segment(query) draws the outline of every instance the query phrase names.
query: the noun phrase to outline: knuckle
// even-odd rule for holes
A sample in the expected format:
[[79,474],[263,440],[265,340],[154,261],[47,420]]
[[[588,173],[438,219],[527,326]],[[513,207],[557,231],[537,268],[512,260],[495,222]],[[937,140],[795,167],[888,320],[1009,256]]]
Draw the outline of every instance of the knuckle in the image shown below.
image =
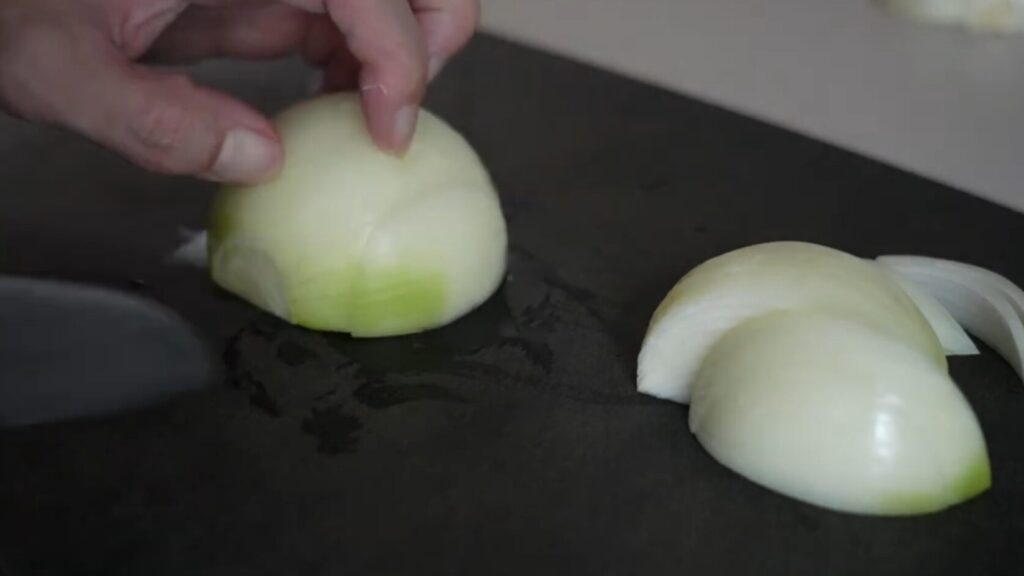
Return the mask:
[[165,97],[157,101],[151,100],[144,101],[134,116],[130,126],[133,133],[144,147],[158,149],[174,149],[183,146],[193,132],[201,127],[193,114],[174,96],[191,88],[191,80],[179,77],[172,77],[162,81],[159,90]]
[[202,173],[210,168],[214,160],[211,154],[205,154],[188,153],[182,154],[180,150],[150,148],[133,153],[128,152],[138,164],[150,170],[171,175],[182,175]]
[[413,49],[406,50],[392,50],[376,54],[372,60],[363,59],[362,89],[380,86],[386,94],[396,99],[405,100],[424,92],[428,77],[427,60],[425,51]]
[[181,74],[173,74],[160,79],[161,88],[168,93],[177,95],[186,93],[195,89],[196,85],[189,76]]
[[393,91],[399,99],[417,99],[425,89],[428,78],[428,72],[425,58],[409,55],[403,58],[396,58],[392,63],[392,77],[387,84],[389,90]]
[[133,133],[145,147],[163,149],[178,147],[194,125],[187,111],[182,107],[165,103],[146,104],[145,108],[138,113],[132,126]]
[[135,143],[129,145],[135,155],[149,168],[172,174],[184,174],[200,172],[208,168],[215,161],[216,149],[216,134],[202,119],[183,105],[169,99],[158,103],[148,102],[129,122],[130,140]]
[[154,0],[144,3],[133,0],[106,0],[108,5],[106,12],[108,33],[115,46],[132,59],[142,56],[163,31],[187,8],[188,3],[175,0]]

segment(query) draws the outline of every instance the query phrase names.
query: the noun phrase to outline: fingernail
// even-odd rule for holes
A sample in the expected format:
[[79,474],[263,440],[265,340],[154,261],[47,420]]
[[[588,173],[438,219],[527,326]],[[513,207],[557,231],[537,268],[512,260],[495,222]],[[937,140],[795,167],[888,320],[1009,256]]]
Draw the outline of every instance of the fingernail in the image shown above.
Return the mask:
[[360,86],[360,91],[364,93],[378,91],[385,96],[387,96],[388,92],[386,88],[383,84],[375,83],[377,84],[369,84]]
[[252,182],[266,176],[276,168],[280,158],[279,145],[271,140],[250,130],[244,129],[230,130],[225,138],[219,155],[208,176],[214,179],[229,182]]
[[439,56],[432,56],[428,63],[428,78],[432,81],[437,77],[444,67],[446,63],[445,59]]
[[399,110],[395,116],[393,133],[394,143],[397,148],[404,151],[407,147],[413,136],[414,131],[417,118],[417,107],[408,105]]

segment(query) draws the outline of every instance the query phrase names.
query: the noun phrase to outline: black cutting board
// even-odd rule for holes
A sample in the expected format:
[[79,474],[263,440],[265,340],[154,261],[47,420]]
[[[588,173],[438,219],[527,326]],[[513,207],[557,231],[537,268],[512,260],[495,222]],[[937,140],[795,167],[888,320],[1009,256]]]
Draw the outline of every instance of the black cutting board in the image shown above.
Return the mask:
[[[686,408],[640,396],[634,390],[635,358],[649,314],[680,275],[707,258],[747,244],[784,238],[818,242],[863,255],[918,253],[971,261],[1024,283],[1024,262],[1019,256],[1024,217],[955,190],[694,100],[488,37],[479,37],[432,89],[428,105],[463,131],[483,155],[501,189],[513,238],[509,283],[480,310],[446,329],[415,337],[362,343],[282,325],[213,289],[200,270],[166,266],[160,259],[178,243],[178,226],[202,227],[211,187],[186,179],[151,176],[76,138],[5,122],[0,143],[0,266],[7,272],[89,281],[160,301],[181,313],[223,357],[224,383],[141,412],[0,432],[0,571],[15,576],[42,574],[248,575],[253,574],[530,574],[971,575],[1024,573],[1024,387],[994,353],[952,361],[952,369],[984,426],[992,458],[995,486],[983,496],[941,514],[897,520],[832,513],[774,494],[738,477],[713,461],[687,431]],[[307,77],[297,63],[285,62],[266,67],[217,64],[197,71],[271,112],[301,96]]]

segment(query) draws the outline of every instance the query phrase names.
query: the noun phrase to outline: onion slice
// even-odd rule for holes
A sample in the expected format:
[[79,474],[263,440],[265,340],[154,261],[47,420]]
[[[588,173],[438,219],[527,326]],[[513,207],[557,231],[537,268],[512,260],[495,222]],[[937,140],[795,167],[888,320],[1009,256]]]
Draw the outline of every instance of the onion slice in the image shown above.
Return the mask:
[[640,393],[680,403],[688,403],[691,387],[707,352],[720,337],[743,322],[773,311],[797,309],[829,310],[851,314],[908,343],[932,359],[936,366],[944,370],[947,366],[943,347],[934,330],[911,298],[883,269],[871,262],[839,250],[807,242],[779,241],[746,246],[709,259],[686,273],[666,295],[653,314],[638,357],[637,386]]
[[1009,279],[989,270],[973,265],[955,261],[921,256],[889,255],[878,257],[877,262],[902,277],[911,279],[930,293],[969,331],[998,352],[1014,369],[1024,381],[1024,292]]
[[968,334],[941,302],[940,302],[916,280],[908,276],[900,274],[886,266],[881,267],[900,285],[917,306],[937,335],[947,355],[955,356],[979,355],[979,350]]
[[184,242],[166,257],[165,262],[174,265],[189,266],[199,268],[208,268],[208,236],[205,230],[199,231],[191,230],[182,228],[179,233]]
[[936,512],[972,498],[991,487],[991,470],[984,436],[974,411],[948,374],[907,342],[874,327],[857,316],[812,309],[769,313],[736,327],[717,342],[706,359],[694,387],[689,422],[700,443],[717,461],[753,482],[796,499],[838,511],[876,515],[906,515]]

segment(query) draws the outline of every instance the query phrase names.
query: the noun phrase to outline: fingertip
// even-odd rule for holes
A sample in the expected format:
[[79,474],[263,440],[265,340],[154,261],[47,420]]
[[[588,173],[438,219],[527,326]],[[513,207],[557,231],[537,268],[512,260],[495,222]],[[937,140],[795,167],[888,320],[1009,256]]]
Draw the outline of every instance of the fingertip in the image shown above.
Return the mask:
[[399,156],[403,155],[408,150],[415,132],[419,110],[417,105],[397,102],[392,98],[386,87],[380,84],[368,84],[361,88],[364,111],[369,131],[378,147],[384,151]]
[[408,0],[382,0],[370,2],[350,2],[343,0],[325,0],[332,18],[344,37],[350,53],[360,64],[359,82],[368,129],[378,147],[384,151],[401,155],[407,150],[415,130],[417,111],[428,82],[428,51],[420,26]]
[[392,140],[394,147],[393,151],[403,155],[406,152],[411,144],[412,139],[415,132],[418,116],[418,106],[406,105],[401,108],[396,112],[392,128]]

